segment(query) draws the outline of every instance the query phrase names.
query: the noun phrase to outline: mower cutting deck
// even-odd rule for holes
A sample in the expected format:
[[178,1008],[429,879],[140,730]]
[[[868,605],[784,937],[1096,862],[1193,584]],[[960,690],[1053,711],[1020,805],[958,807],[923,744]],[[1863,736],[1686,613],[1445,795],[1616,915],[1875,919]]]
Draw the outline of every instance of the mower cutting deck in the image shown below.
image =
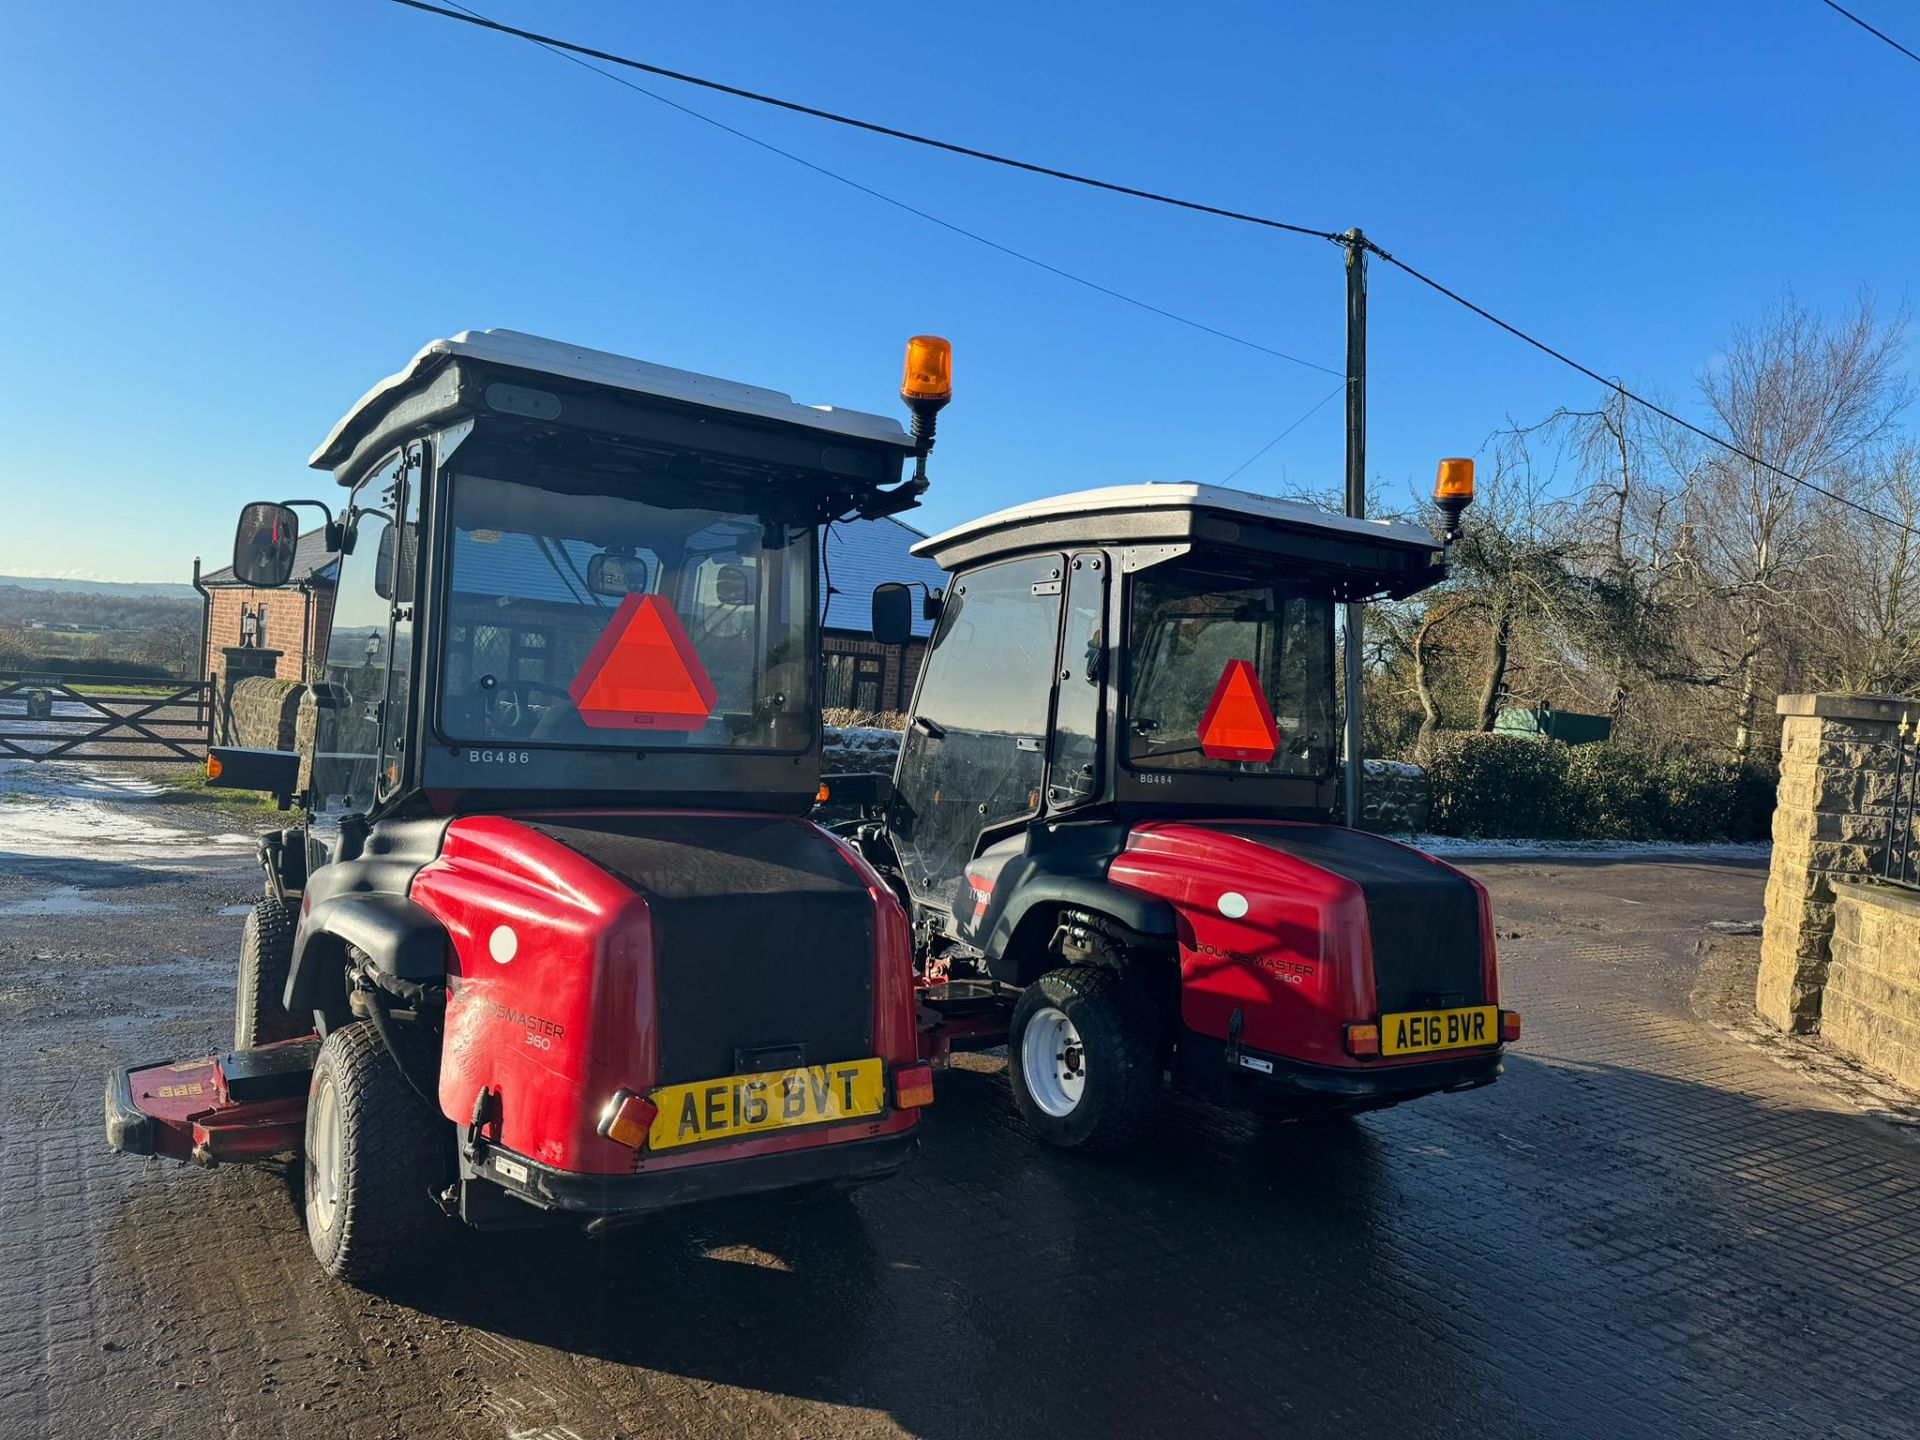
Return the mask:
[[321,1043],[316,1035],[184,1062],[162,1062],[118,1072],[109,1080],[106,1101],[108,1143],[115,1149],[128,1154],[157,1155],[204,1164],[253,1161],[298,1152],[304,1125],[308,1086]]

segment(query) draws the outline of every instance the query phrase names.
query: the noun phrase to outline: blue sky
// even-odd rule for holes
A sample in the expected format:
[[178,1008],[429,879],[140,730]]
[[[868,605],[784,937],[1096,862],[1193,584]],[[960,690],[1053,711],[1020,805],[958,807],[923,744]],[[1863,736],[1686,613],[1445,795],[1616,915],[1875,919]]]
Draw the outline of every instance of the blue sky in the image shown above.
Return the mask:
[[[952,337],[957,371],[922,529],[1035,496],[1136,479],[1219,480],[1336,386],[1335,379],[1173,324],[1009,259],[719,132],[531,47],[371,0],[153,5],[30,0],[10,6],[0,93],[0,572],[184,580],[196,554],[222,565],[240,502],[332,490],[303,461],[344,407],[430,337],[506,325],[789,391],[806,401],[893,411],[901,342],[919,330]],[[1738,320],[1755,318],[1788,287],[1814,307],[1842,307],[1864,285],[1892,306],[1909,295],[1920,216],[1920,69],[1813,0],[1583,3],[664,5],[483,0],[480,11],[665,64],[990,148],[1335,230],[1358,224],[1383,246],[1601,368],[1693,405],[1693,380]],[[1343,363],[1341,261],[1335,247],[1063,186],[657,82],[677,99],[973,230],[1129,294],[1332,368]],[[1473,452],[1496,425],[1592,398],[1594,387],[1376,264],[1372,289],[1371,471],[1378,486],[1425,485],[1437,456]],[[1342,412],[1335,400],[1237,478],[1250,490],[1340,483]],[[1858,0],[1864,17],[1920,48],[1920,7]]]

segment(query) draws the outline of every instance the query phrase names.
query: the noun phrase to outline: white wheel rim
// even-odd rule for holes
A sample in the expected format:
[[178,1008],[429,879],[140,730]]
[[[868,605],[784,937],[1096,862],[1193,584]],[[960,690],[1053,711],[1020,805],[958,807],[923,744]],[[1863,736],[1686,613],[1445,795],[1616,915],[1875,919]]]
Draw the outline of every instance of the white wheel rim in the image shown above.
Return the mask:
[[331,1230],[339,1206],[340,1170],[339,1106],[336,1088],[330,1076],[323,1077],[313,1096],[307,1131],[306,1152],[306,1197],[312,1223],[320,1230]]
[[1048,1006],[1035,1013],[1025,1029],[1021,1046],[1022,1071],[1029,1095],[1044,1113],[1059,1119],[1072,1113],[1080,1103],[1086,1086],[1086,1061],[1083,1041],[1070,1019],[1059,1008]]

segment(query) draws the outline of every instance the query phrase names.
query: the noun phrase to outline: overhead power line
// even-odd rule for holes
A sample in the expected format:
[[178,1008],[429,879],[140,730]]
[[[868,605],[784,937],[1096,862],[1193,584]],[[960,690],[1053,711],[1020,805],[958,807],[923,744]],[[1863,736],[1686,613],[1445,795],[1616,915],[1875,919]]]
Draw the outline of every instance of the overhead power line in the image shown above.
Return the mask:
[[[600,53],[498,24],[472,11],[463,16],[412,0],[394,0],[400,4],[457,19],[469,18],[485,27],[527,39],[557,57],[764,150],[985,247],[1136,308],[1212,336],[1320,373],[1341,376],[1342,372],[1192,318],[1088,278],[941,217],[634,82],[583,57]],[[751,94],[716,84],[712,87],[731,93]],[[669,71],[659,71],[675,79],[692,79]],[[638,62],[625,62],[638,69],[655,70]]]
[[1895,40],[1860,17],[1854,14],[1832,0],[1822,0],[1828,7],[1859,27],[1910,59],[1920,63],[1920,54]]
[[471,12],[463,13],[419,0],[392,0],[398,5],[518,37],[552,48],[876,134],[1100,190],[1283,231],[1341,243],[1341,237],[1335,233],[1088,176],[912,132],[671,69],[498,22]]
[[[1687,420],[1501,318],[1380,247],[1375,242],[1087,176],[911,132],[675,70],[494,21],[475,12],[446,8],[420,0],[391,0],[404,7],[527,40],[603,76],[746,141],[967,238],[1136,307],[1230,341],[1331,375],[1342,373],[1198,322],[1106,287],[941,218],[677,102],[589,62],[596,60],[861,130],[1038,175],[1239,222],[1330,241],[1343,246],[1359,244],[1386,263],[1514,337],[1632,402],[1763,470],[1909,534],[1920,536],[1919,529],[1772,463],[1732,441]],[[1914,59],[1919,57],[1830,0],[1822,2]]]
[[1227,474],[1220,483],[1224,484],[1232,480],[1261,458],[1334,398],[1342,394],[1346,388],[1344,382],[1325,395],[1266,444]]
[[1504,320],[1369,241],[1364,242],[1368,250],[1388,264],[1511,335],[1628,400],[1761,469],[1893,527],[1920,536],[1920,532],[1894,516],[1883,513],[1770,462],[1739,445],[1685,419],[1628,388],[1617,379],[1606,376]]

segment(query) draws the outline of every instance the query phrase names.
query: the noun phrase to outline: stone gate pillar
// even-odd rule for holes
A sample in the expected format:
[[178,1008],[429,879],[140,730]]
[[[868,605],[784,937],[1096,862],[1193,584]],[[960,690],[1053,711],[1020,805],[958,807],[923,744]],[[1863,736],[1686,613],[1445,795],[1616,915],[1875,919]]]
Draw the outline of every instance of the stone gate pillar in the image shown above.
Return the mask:
[[216,744],[235,744],[235,732],[232,713],[233,689],[241,680],[256,676],[273,677],[276,673],[282,651],[250,647],[233,646],[222,648],[223,664],[214,678],[215,715],[214,740]]
[[1902,717],[1916,706],[1896,697],[1821,694],[1780,696],[1776,709],[1783,718],[1780,774],[1756,1000],[1759,1015],[1781,1029],[1803,1033],[1818,1030],[1830,958],[1835,902],[1833,879],[1871,874],[1879,858],[1893,789],[1893,734]]

